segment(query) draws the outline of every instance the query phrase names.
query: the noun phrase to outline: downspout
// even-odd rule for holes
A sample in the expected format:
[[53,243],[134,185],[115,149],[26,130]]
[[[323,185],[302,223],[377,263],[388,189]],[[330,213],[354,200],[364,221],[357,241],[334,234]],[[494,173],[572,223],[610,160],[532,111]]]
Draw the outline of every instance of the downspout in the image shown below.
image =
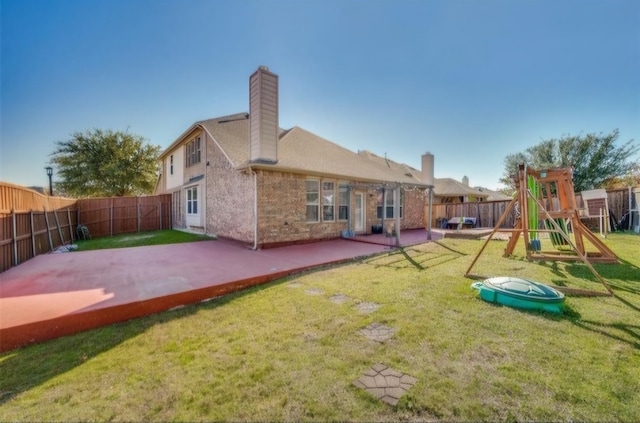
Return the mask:
[[254,251],[258,249],[258,209],[257,186],[257,173],[249,166],[249,171],[253,174],[254,190],[254,241],[252,249]]
[[204,235],[208,235],[208,223],[207,214],[209,197],[208,192],[208,181],[209,163],[210,165],[208,154],[208,135],[206,131],[203,131],[204,136],[205,140],[205,181],[204,185],[205,195],[204,194],[205,199],[204,216],[203,215],[204,227]]

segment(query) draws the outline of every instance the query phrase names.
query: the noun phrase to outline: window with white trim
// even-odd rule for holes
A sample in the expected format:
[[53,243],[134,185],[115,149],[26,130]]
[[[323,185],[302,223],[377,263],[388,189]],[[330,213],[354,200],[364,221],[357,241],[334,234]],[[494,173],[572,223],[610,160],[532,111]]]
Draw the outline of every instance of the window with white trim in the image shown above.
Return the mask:
[[[395,200],[394,189],[379,189],[377,195],[377,218],[382,220],[383,216],[383,210],[385,210],[384,219],[391,219],[395,218],[394,213]],[[403,218],[404,191],[401,188],[400,191],[399,217]]]
[[319,189],[319,180],[308,179],[306,182],[306,222],[319,222],[319,208],[320,204]]
[[338,207],[338,220],[348,220],[349,212],[349,189],[347,184],[339,184]]
[[322,206],[323,210],[322,219],[324,221],[335,221],[335,182],[323,181],[322,184]]
[[200,163],[201,159],[201,137],[197,137],[190,142],[186,144],[185,148],[186,152],[186,167],[189,167],[198,163]]
[[197,186],[186,189],[187,199],[187,215],[198,215],[198,187]]

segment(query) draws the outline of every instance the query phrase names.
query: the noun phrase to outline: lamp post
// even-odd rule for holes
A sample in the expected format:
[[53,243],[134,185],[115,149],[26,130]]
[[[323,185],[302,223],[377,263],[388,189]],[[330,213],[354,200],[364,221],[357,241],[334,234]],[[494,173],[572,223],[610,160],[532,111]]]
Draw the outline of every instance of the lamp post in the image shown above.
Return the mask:
[[47,166],[45,169],[49,179],[49,192],[50,196],[53,196],[52,181],[53,169],[51,166]]

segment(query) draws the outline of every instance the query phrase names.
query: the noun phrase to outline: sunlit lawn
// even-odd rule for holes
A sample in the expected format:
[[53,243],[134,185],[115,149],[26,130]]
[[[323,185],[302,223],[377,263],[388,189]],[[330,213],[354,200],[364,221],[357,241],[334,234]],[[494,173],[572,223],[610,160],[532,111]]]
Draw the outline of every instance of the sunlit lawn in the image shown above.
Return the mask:
[[[623,259],[620,265],[595,265],[616,292],[616,297],[568,298],[565,315],[522,311],[481,301],[463,275],[481,245],[480,241],[452,240],[418,246],[278,281],[204,303],[23,348],[0,356],[0,421],[72,421],[87,420],[170,421],[396,421],[400,420],[495,421],[640,421],[640,244],[640,235],[611,234],[605,242]],[[605,291],[583,264],[557,262],[531,263],[521,257],[502,259],[505,242],[492,240],[477,264],[477,273],[526,277],[542,282]],[[416,383],[395,407],[379,401],[352,383],[377,362],[418,378]],[[383,344],[368,339],[357,332],[374,321],[398,329],[394,336]],[[356,306],[364,302],[380,304],[378,310],[364,314]],[[331,300],[336,293],[349,297],[341,304]]]
[[102,249],[119,248],[153,245],[171,244],[176,243],[191,242],[201,240],[212,240],[209,236],[173,230],[158,230],[160,231],[138,232],[118,235],[111,237],[103,237],[85,240],[77,240],[78,251],[82,251]]

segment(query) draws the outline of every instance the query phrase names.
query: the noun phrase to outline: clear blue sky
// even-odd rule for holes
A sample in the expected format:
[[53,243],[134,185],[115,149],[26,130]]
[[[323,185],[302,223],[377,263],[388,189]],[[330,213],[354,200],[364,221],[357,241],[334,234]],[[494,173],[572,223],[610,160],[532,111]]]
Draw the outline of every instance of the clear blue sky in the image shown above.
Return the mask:
[[223,1],[211,0],[1,0],[1,117],[0,180],[22,185],[48,185],[45,170],[57,141],[69,139],[73,132],[96,128],[131,131],[165,148],[196,120],[248,111],[248,77],[260,65],[265,65],[280,76],[280,125],[285,128],[300,126],[354,151],[366,149],[419,168],[420,155],[430,150],[435,156],[435,177],[470,178],[470,184],[498,188],[505,155],[562,135],[620,130],[620,141],[640,140],[640,0],[304,0]]

